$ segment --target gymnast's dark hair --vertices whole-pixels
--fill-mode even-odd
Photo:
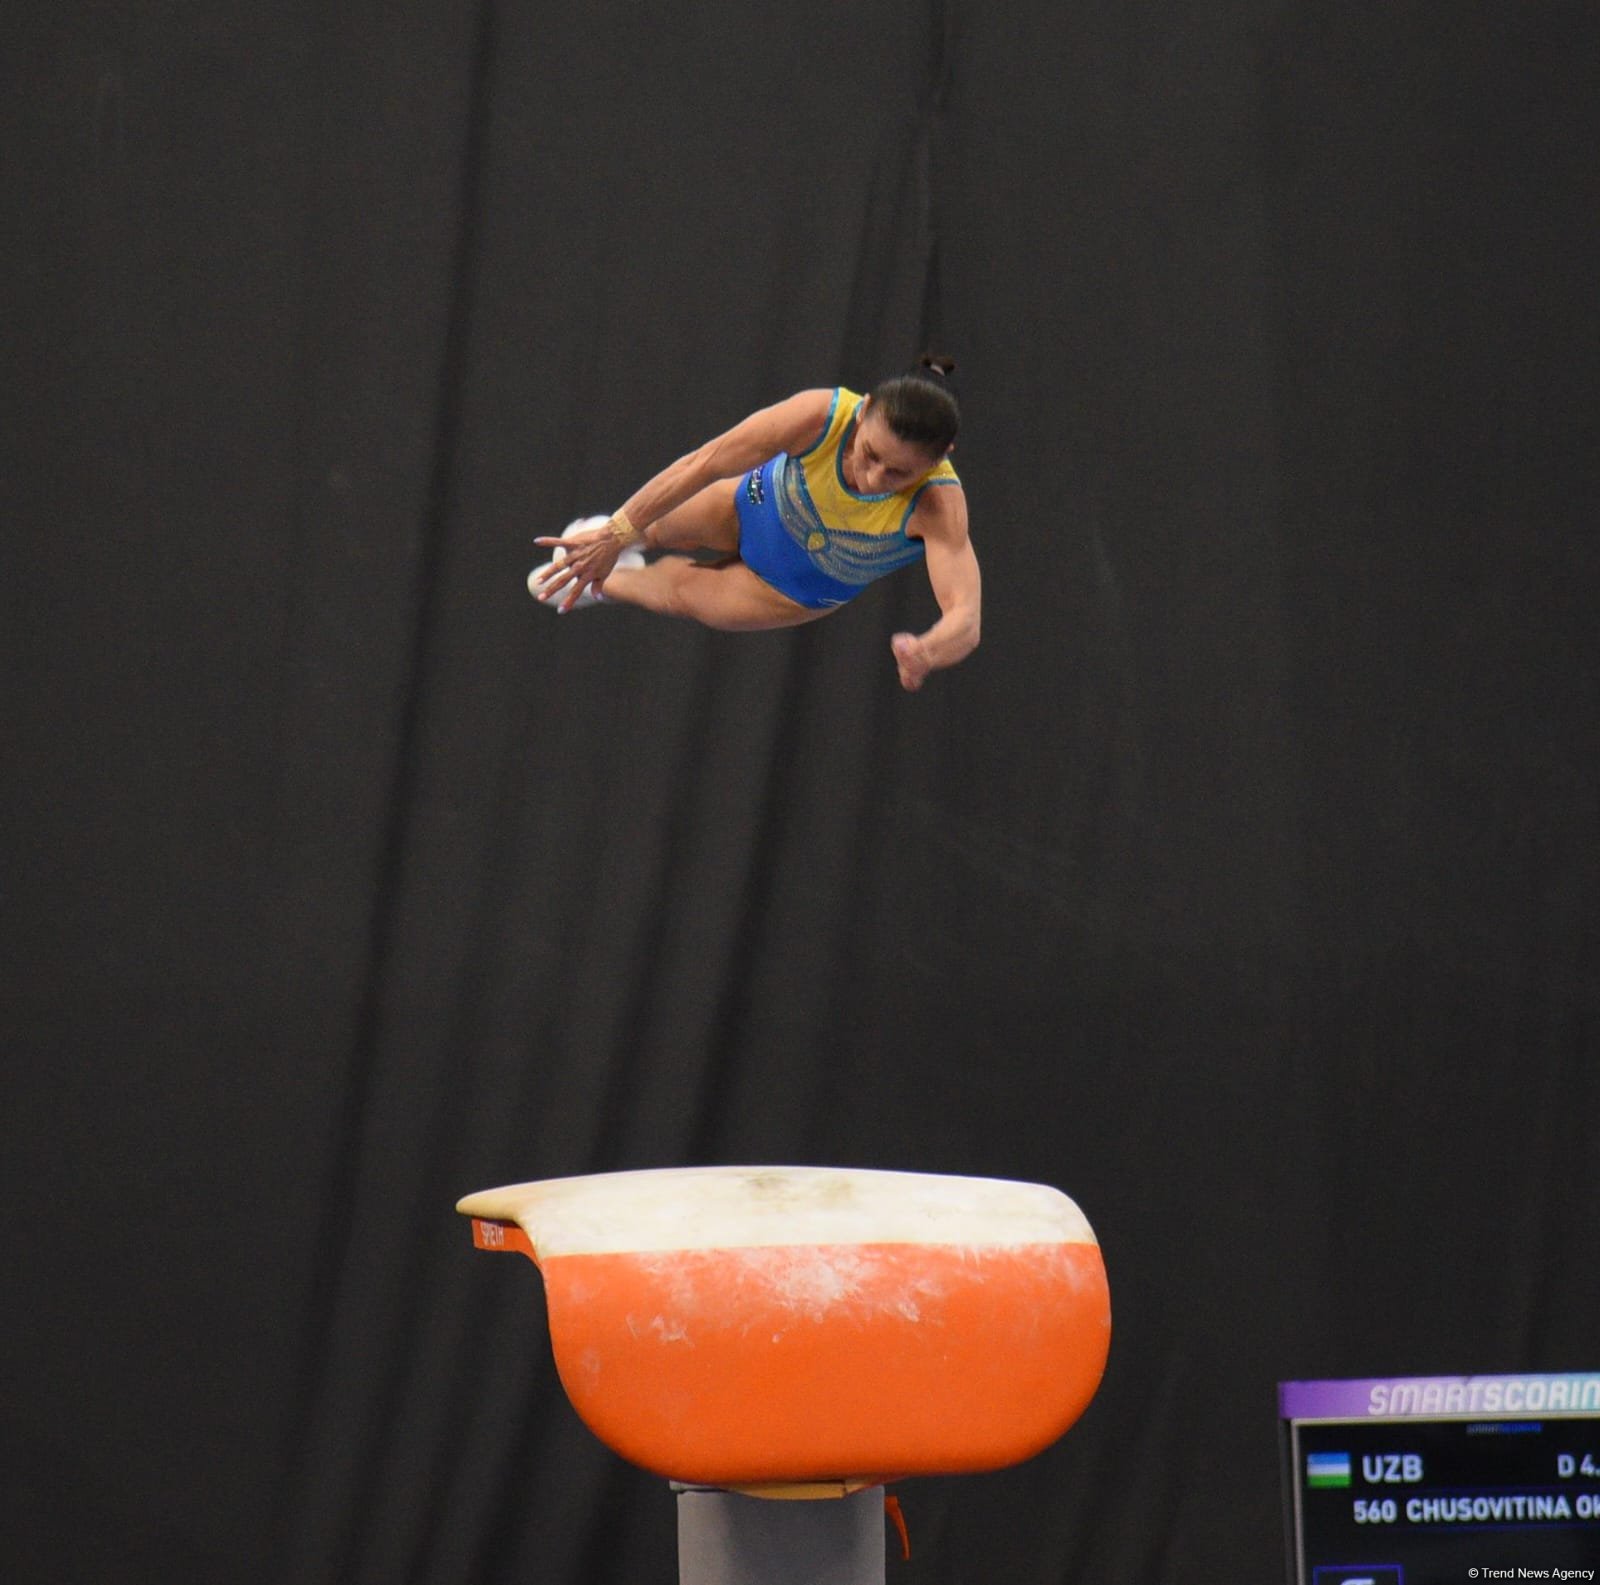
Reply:
[[[873,405],[880,411],[896,436],[941,457],[954,441],[960,425],[959,407],[948,380],[957,365],[950,358],[925,352],[916,371],[880,383],[871,394]]]

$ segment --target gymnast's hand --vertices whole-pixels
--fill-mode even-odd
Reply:
[[[890,644],[898,669],[901,686],[907,691],[918,691],[933,668],[932,661],[926,646],[920,638],[908,632],[894,634]]]
[[[586,588],[593,587],[598,594],[615,567],[622,548],[622,541],[607,526],[575,531],[568,537],[538,537],[535,544],[554,548],[557,556],[539,582],[538,600],[548,602],[565,590],[558,607],[564,612],[570,610]]]

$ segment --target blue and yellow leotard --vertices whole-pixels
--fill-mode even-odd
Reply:
[[[856,494],[845,482],[841,461],[864,397],[839,387],[822,432],[809,448],[799,454],[781,453],[741,478],[735,497],[740,527],[740,556],[761,579],[801,605],[815,609],[843,605],[874,580],[924,556],[923,543],[905,532],[923,489],[960,482],[947,458],[909,490],[871,495]]]

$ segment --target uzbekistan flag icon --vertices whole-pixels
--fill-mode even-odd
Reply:
[[[1352,1476],[1350,1455],[1346,1452],[1312,1452],[1307,1454],[1306,1465],[1307,1486],[1313,1489],[1328,1488],[1348,1488],[1351,1484]]]

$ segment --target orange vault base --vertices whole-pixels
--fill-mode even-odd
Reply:
[[[991,1180],[845,1169],[732,1167],[658,1170],[524,1184],[470,1195],[457,1208],[472,1218],[477,1247],[529,1254],[544,1275],[552,1347],[560,1378],[578,1414],[601,1440],[629,1461],[681,1483],[739,1488],[829,1485],[843,1491],[903,1476],[987,1471],[1022,1461],[1049,1446],[1080,1416],[1100,1382],[1110,1342],[1109,1294],[1098,1242],[1074,1202],[1050,1187]]]

